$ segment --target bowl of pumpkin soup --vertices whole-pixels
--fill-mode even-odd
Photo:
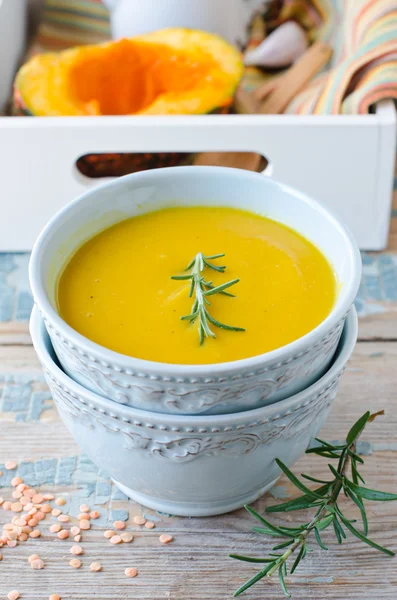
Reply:
[[[280,400],[305,389],[325,373],[336,350],[347,314],[357,293],[361,272],[361,256],[349,231],[322,206],[302,193],[260,174],[215,167],[179,167],[129,175],[88,192],[61,210],[44,229],[33,250],[30,266],[30,278],[34,299],[43,317],[60,363],[68,375],[83,386],[116,402],[154,412],[187,415],[222,414],[254,409]]]

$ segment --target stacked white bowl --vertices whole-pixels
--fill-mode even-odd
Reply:
[[[212,167],[183,167],[150,171],[125,177],[90,191],[70,204],[53,218],[41,234],[32,253],[30,279],[36,305],[31,320],[32,338],[61,417],[85,453],[105,471],[128,496],[151,508],[177,515],[196,516],[212,515],[230,511],[256,499],[274,484],[280,474],[275,457],[291,465],[301,456],[326,420],[340,380],[357,338],[357,315],[352,307],[361,277],[360,254],[350,233],[323,207],[301,193],[261,175],[238,170]],[[282,222],[311,240],[327,256],[335,271],[341,289],[332,312],[317,328],[293,343],[263,355],[229,363],[189,366],[158,363],[121,355],[98,345],[77,333],[58,315],[56,304],[56,284],[66,260],[89,238],[120,220],[169,206],[174,205],[208,205],[244,208]]]

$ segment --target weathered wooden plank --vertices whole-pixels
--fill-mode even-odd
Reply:
[[[251,533],[252,519],[244,510],[220,517],[204,519],[184,519],[155,514],[123,499],[104,499],[98,510],[110,520],[114,510],[128,510],[130,516],[142,513],[156,520],[156,529],[150,532],[128,523],[137,532],[133,544],[113,547],[103,538],[103,529],[107,524],[100,520],[83,536],[83,567],[77,571],[69,567],[71,541],[62,542],[49,533],[47,524],[42,525],[43,539],[23,544],[14,549],[3,549],[4,560],[0,564],[0,596],[4,597],[12,589],[19,589],[24,599],[41,600],[56,592],[62,597],[85,600],[134,597],[142,599],[201,600],[226,600],[241,583],[255,572],[255,566],[241,564],[226,558],[229,551],[260,555],[270,550],[270,540]],[[387,411],[386,417],[378,419],[364,435],[361,450],[367,455],[365,473],[371,486],[391,490],[397,490],[397,473],[395,467],[397,448],[397,415],[394,407],[397,384],[397,344],[387,342],[359,343],[343,380],[340,392],[329,420],[321,435],[328,440],[340,439],[349,425],[367,409]],[[0,414],[0,462],[9,459],[34,463],[48,459],[60,461],[79,453],[76,444],[65,430],[53,408],[32,411],[33,397],[49,404],[39,365],[32,347],[0,347],[0,382],[3,410]],[[316,548],[289,583],[297,600],[366,600],[395,599],[397,572],[395,560],[384,558],[354,539],[344,548],[339,548],[328,533],[323,538],[331,550],[326,555]],[[376,540],[397,550],[394,527],[397,520],[397,503],[374,503],[369,507],[372,535]],[[77,515],[73,499],[82,497],[85,478],[76,478],[69,484],[55,483],[47,472],[48,484],[41,489],[54,489],[68,499],[67,509],[73,517]],[[283,477],[273,491],[254,505],[261,512],[267,506],[290,497],[295,492]],[[247,594],[247,600],[282,597],[276,580],[260,585]],[[326,466],[322,459],[305,456],[295,470],[323,477]],[[27,557],[36,551],[47,562],[44,570],[35,573],[27,564]],[[23,396],[29,390],[29,401],[13,413],[13,392],[15,388]],[[172,532],[176,538],[170,546],[161,546],[157,537],[162,530]],[[91,573],[88,566],[94,559],[103,562],[103,573]],[[135,579],[126,579],[124,569],[130,566],[138,568],[139,576]],[[309,514],[301,512],[292,514],[295,522],[306,520]],[[291,524],[290,514],[271,518]],[[89,481],[97,477],[96,469],[87,472]],[[0,524],[5,522],[7,514],[0,511]],[[7,496],[9,490],[3,489],[2,495]],[[23,414],[25,421],[16,420]]]

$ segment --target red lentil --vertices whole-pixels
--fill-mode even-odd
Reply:
[[[35,493],[32,498],[32,502],[35,504],[39,504],[43,502],[44,499],[42,495],[37,493]]]
[[[102,570],[102,567],[100,563],[99,562],[95,562],[90,564],[90,570],[94,572],[97,572]]]
[[[159,539],[162,544],[166,544],[170,543],[173,539],[173,535],[163,534],[161,535],[160,535]]]
[[[34,538],[40,537],[41,535],[41,531],[36,529],[29,533],[29,537]]]
[[[31,563],[31,562],[40,558],[39,555],[35,554],[28,556],[28,562]]]
[[[108,539],[112,538],[115,534],[116,535],[114,531],[108,530],[107,529],[104,533],[104,537]]]
[[[43,561],[39,558],[34,560],[30,563],[33,570],[40,570],[44,568],[45,565]]]
[[[114,535],[114,536],[110,538],[110,543],[115,544],[120,544],[122,542],[122,538],[118,535]]]
[[[70,559],[69,565],[77,569],[81,567],[82,564],[80,560],[78,559],[72,559],[71,561]]]
[[[133,568],[127,568],[125,571],[125,575],[128,577],[132,578],[137,576],[138,574],[138,573],[137,569]]]
[[[69,536],[69,531],[63,529],[57,533],[58,537],[58,538],[63,540],[68,538]]]
[[[77,518],[79,521],[84,520],[90,520],[90,515],[87,513],[83,513],[79,514]]]
[[[58,521],[64,523],[70,522],[68,521],[70,520],[68,515],[61,514],[58,518]]]
[[[11,485],[12,487],[16,487],[23,483],[23,480],[19,477],[13,477],[11,481]]]

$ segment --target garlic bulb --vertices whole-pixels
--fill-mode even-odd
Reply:
[[[244,60],[245,66],[258,66],[276,68],[286,67],[294,63],[306,50],[309,44],[306,33],[302,27],[294,21],[290,21],[283,24],[271,33],[257,48],[250,50],[245,54]]]

